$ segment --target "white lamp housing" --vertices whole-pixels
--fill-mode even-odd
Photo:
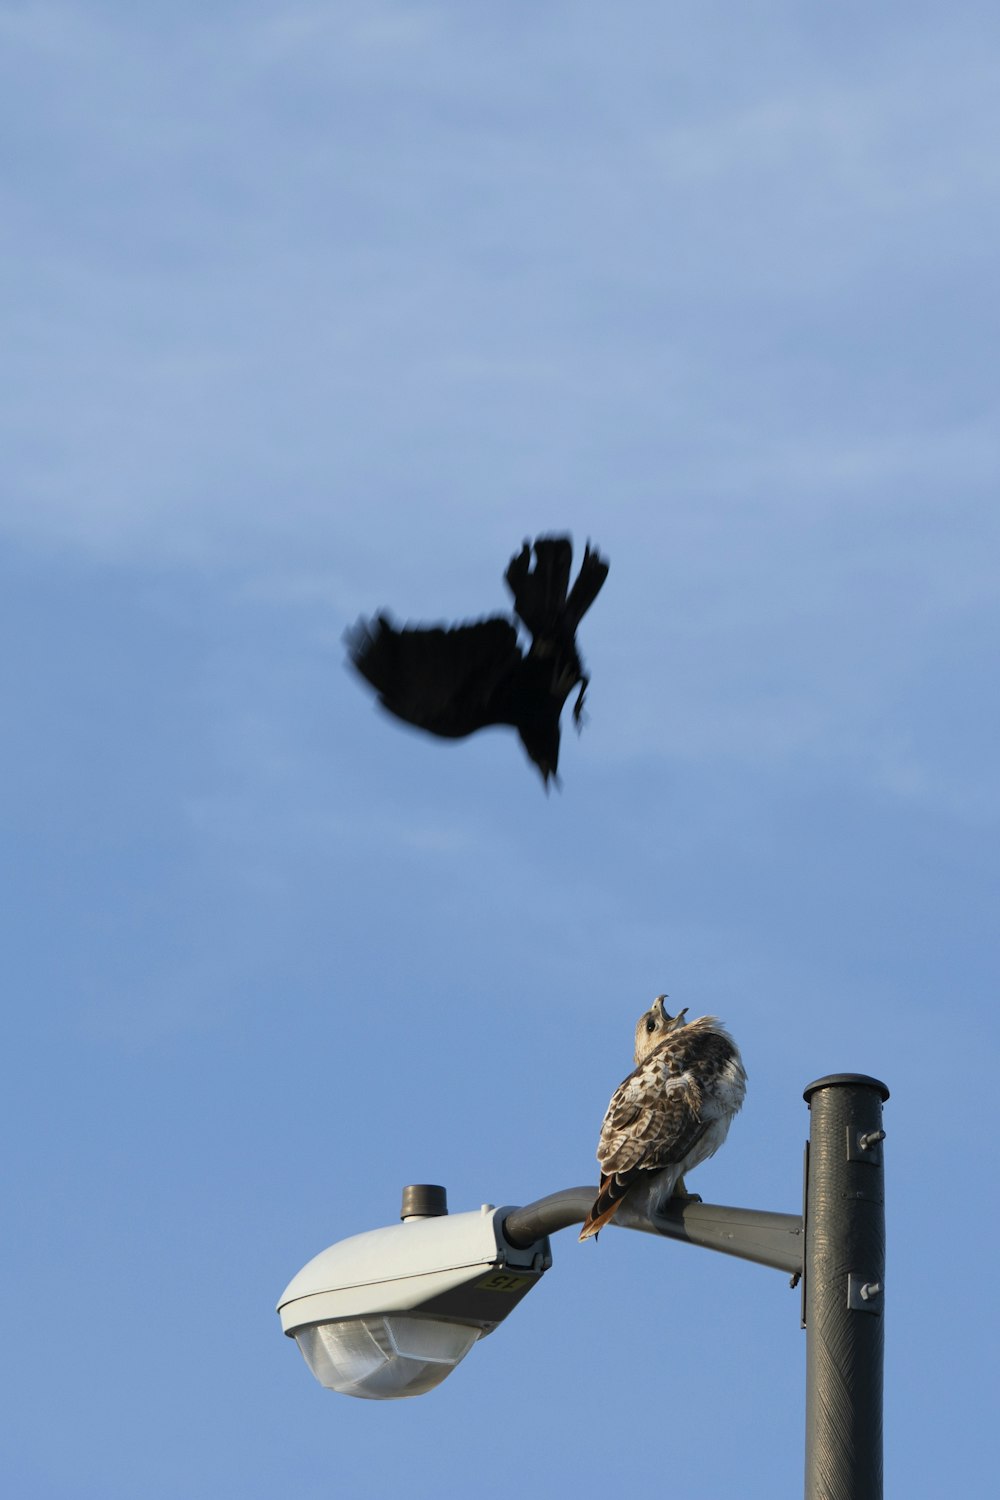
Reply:
[[[412,1219],[343,1240],[319,1254],[294,1277],[277,1304],[284,1333],[294,1337],[316,1379],[328,1389],[371,1399],[389,1399],[420,1394],[442,1382],[481,1337],[492,1331],[537,1282],[552,1263],[547,1237],[522,1250],[505,1240],[502,1225],[510,1209],[485,1205],[477,1212]]]

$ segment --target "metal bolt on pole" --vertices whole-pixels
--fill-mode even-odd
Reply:
[[[890,1093],[881,1081],[864,1075],[842,1074],[821,1078],[804,1090],[811,1116],[806,1172],[804,1310],[807,1341],[806,1457],[805,1500],[883,1500],[882,1419],[884,1334],[885,1237],[882,1105]]]

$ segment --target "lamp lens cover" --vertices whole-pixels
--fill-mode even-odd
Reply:
[[[466,1355],[482,1332],[478,1326],[404,1314],[380,1314],[358,1318],[310,1325],[295,1331],[295,1338],[315,1378],[327,1389],[368,1399],[394,1399],[422,1394],[440,1383]]]

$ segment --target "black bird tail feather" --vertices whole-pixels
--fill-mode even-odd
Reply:
[[[550,636],[558,631],[566,603],[572,557],[572,546],[568,537],[540,537],[532,544],[526,540],[520,552],[512,558],[504,577],[513,596],[515,612],[534,638]],[[535,555],[535,568],[530,567],[532,550]]]
[[[577,578],[566,602],[565,617],[567,627],[574,632],[599,593],[608,575],[609,565],[596,549],[592,551],[588,541]]]
[[[513,596],[515,612],[535,639],[571,641],[582,618],[596,598],[608,574],[608,563],[587,544],[579,573],[570,591],[569,582],[572,560],[572,545],[569,537],[539,537],[532,545],[528,540],[512,559],[504,576]],[[531,567],[532,550],[535,557],[535,567]]]

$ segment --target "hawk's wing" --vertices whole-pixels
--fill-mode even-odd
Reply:
[[[654,1170],[682,1161],[708,1126],[701,1116],[702,1090],[690,1071],[675,1075],[670,1072],[671,1041],[667,1039],[618,1088],[612,1097],[602,1126],[597,1153],[603,1176],[617,1178],[623,1186],[637,1171]]]
[[[693,1073],[681,1070],[669,1038],[623,1081],[613,1095],[602,1125],[597,1154],[602,1173],[598,1193],[581,1231],[580,1240],[596,1235],[616,1212],[629,1187],[638,1179],[679,1164],[710,1127],[701,1117],[702,1092]]]

